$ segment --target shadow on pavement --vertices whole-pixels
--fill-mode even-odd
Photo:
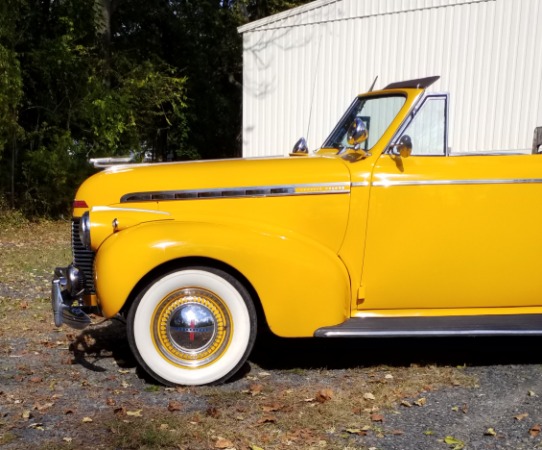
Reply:
[[[126,328],[124,323],[118,320],[110,320],[99,325],[90,327],[81,332],[70,345],[70,350],[73,354],[73,363],[81,365],[87,369],[92,371],[103,372],[107,370],[103,366],[102,361],[108,359],[113,358],[117,365],[122,368],[132,368],[137,366],[136,361],[130,349],[126,336]]]
[[[297,368],[307,369],[313,368],[343,369],[381,365],[407,367],[412,364],[458,365],[479,366],[513,364],[542,364],[542,353],[538,351],[542,342],[542,337],[478,337],[438,338],[368,338],[348,339],[342,338],[286,339],[267,336],[257,341],[250,360],[266,370],[281,369],[285,370]]]
[[[281,370],[325,368],[330,369],[345,369],[383,365],[401,367],[407,367],[413,364],[423,365],[434,364],[442,366],[457,365],[480,366],[514,364],[542,364],[542,352],[538,351],[542,343],[542,337],[483,337],[433,338],[364,338],[354,339],[334,338],[330,339],[320,338],[286,339],[268,335],[258,337],[249,360],[265,370]],[[103,361],[112,358],[120,368],[132,368],[138,366],[135,358],[129,347],[126,335],[125,324],[117,320],[110,320],[100,325],[86,329],[77,336],[70,346],[74,364],[79,364],[89,370],[99,372],[106,371]],[[241,370],[236,379],[249,369]]]

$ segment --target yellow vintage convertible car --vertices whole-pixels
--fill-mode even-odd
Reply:
[[[243,365],[251,351],[258,330],[266,329],[281,337],[384,337],[542,334],[542,279],[538,265],[542,252],[542,239],[537,231],[542,221],[542,156],[535,154],[450,154],[447,142],[448,95],[425,91],[438,77],[399,82],[357,97],[320,149],[309,155],[303,140],[296,145],[291,157],[114,166],[87,179],[77,192],[73,213],[73,263],[54,272],[52,303],[55,323],[82,329],[90,323],[89,310],[108,318],[121,314],[126,318],[129,343],[139,363],[153,378],[165,384],[195,385],[224,382]],[[533,153],[537,153],[542,140],[537,133]]]

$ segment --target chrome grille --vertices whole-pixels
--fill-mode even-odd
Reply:
[[[82,243],[79,237],[79,227],[80,219],[75,217],[72,221],[72,232],[71,230],[72,249],[74,261],[74,265],[83,273],[84,291],[85,294],[94,294],[95,290],[93,272],[94,252],[85,248]]]

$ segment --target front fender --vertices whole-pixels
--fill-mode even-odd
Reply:
[[[139,281],[152,270],[167,262],[192,257],[201,257],[220,261],[234,268],[245,276],[259,296],[268,324],[275,334],[286,337],[312,336],[317,328],[341,323],[349,316],[350,298],[350,284],[347,270],[337,255],[318,243],[284,230],[256,229],[236,225],[199,222],[186,222],[167,221],[145,223],[114,234],[105,240],[96,255],[95,264],[95,284],[103,316],[111,317],[118,313]]]

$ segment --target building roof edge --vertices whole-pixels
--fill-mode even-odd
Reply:
[[[341,1],[342,0],[317,0],[307,4],[292,8],[282,12],[248,23],[237,28],[238,33],[242,34],[249,31],[253,31],[270,24],[276,22],[310,11],[327,5]]]

